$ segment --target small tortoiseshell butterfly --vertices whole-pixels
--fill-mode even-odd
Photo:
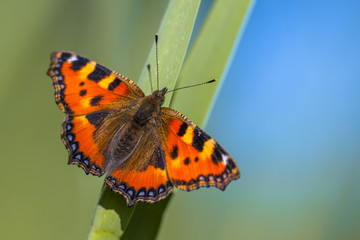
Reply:
[[[168,89],[154,91],[151,95],[145,96],[141,89],[131,80],[95,62],[70,52],[54,52],[51,56],[51,65],[47,74],[52,77],[55,90],[55,99],[57,104],[66,115],[62,127],[62,140],[69,153],[69,163],[80,167],[88,174],[100,176],[106,173],[105,183],[113,190],[126,198],[129,207],[139,201],[155,203],[169,195],[174,186],[180,189],[189,191],[202,187],[215,186],[223,191],[230,181],[240,177],[239,169],[231,156],[212,138],[182,114],[172,109],[161,106]]]

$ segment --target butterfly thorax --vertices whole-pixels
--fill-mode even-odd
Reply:
[[[161,111],[161,105],[163,102],[165,98],[164,96],[167,91],[167,88],[165,88],[161,90],[154,91],[152,95],[145,97],[141,104],[140,105],[133,118],[134,122],[142,126],[146,125],[150,120],[151,119],[159,115]]]

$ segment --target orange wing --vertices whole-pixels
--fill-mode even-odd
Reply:
[[[120,111],[120,109],[130,105],[135,100],[145,95],[136,84],[127,78],[95,62],[70,52],[54,52],[51,56],[52,61],[47,74],[52,77],[55,90],[55,96],[56,102],[62,111],[68,114],[65,119],[62,125],[62,140],[66,147],[69,153],[69,164],[77,165],[83,169],[86,174],[90,173],[97,176],[103,175],[107,168],[107,164],[95,138],[95,133],[102,125],[114,105],[116,110]],[[108,141],[108,139],[101,139],[101,141]]]
[[[93,61],[70,52],[54,52],[51,56],[52,61],[47,74],[52,77],[55,90],[55,96],[56,102],[62,111],[68,114],[79,115],[110,108],[115,102],[124,101],[145,97],[143,91],[132,81],[124,76],[113,71]]]
[[[172,190],[173,186],[169,180],[165,169],[160,168],[153,165],[148,165],[146,169],[140,170],[127,170],[119,168],[105,178],[105,181],[113,191],[118,193],[125,197],[127,201],[128,206],[132,206],[139,201],[151,203],[155,203],[164,198],[167,197]]]
[[[172,184],[178,188],[188,191],[203,187],[215,186],[223,191],[231,181],[240,178],[240,173],[238,167],[233,159],[217,142],[179,112],[168,108],[162,108],[162,117],[164,133],[162,139],[165,155],[167,171]]]
[[[106,176],[105,181],[112,190],[120,194],[126,198],[128,206],[131,206],[139,201],[153,203],[155,203],[169,195],[173,188],[173,186],[169,180],[166,170],[165,159],[158,132],[156,128],[149,128],[149,131],[144,132],[143,136],[143,140],[139,141],[139,145],[134,150],[127,161],[116,166],[112,166],[107,177]]]
[[[99,127],[99,126],[103,124],[104,118],[110,113],[106,111],[101,111],[99,112],[91,113],[86,115],[74,116],[68,115],[66,116],[62,125],[62,135],[61,133],[62,140],[68,151],[69,155],[69,159],[68,163],[76,165],[80,167],[84,170],[86,174],[90,173],[96,176],[100,176],[104,174],[106,167],[106,163],[103,156],[99,151],[99,147],[94,138],[95,133]]]

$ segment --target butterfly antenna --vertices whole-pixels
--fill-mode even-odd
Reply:
[[[153,88],[151,76],[151,69],[150,64],[147,65],[149,76],[150,84],[151,92],[153,92]]]
[[[167,93],[178,90],[188,88],[194,87],[206,84],[211,83],[216,81],[216,79],[212,79],[212,80],[205,82],[197,84],[187,86],[178,88],[171,90],[167,91],[166,93]]]
[[[159,74],[158,59],[158,34],[155,34],[155,38],[156,50],[156,59],[157,75],[157,90],[159,90]]]

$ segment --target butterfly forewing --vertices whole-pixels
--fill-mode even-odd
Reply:
[[[99,150],[99,146],[93,137],[96,130],[99,125],[103,123],[103,117],[109,112],[103,111],[101,112],[91,113],[87,115],[71,116],[70,115],[66,116],[62,125],[62,140],[68,151],[69,155],[69,159],[68,163],[76,165],[80,167],[84,170],[86,174],[90,173],[97,176],[100,176],[104,174],[104,169],[106,168],[104,159],[103,155]]]
[[[111,108],[114,104],[131,99],[136,99],[144,96],[144,94],[136,84],[127,78],[93,61],[70,52],[54,52],[51,56],[52,63],[47,74],[52,77],[55,89],[55,98],[56,102],[62,111],[68,114],[72,114],[79,115],[101,110],[105,108]]]
[[[162,108],[162,115],[164,131],[162,137],[163,144],[165,151],[166,164],[169,177],[173,185],[181,189],[190,191],[202,187],[215,186],[223,191],[230,181],[239,178],[240,174],[237,165],[231,156],[211,137],[180,113],[172,109],[166,108]]]

